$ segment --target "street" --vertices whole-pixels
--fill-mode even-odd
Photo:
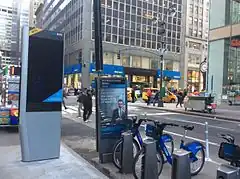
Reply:
[[[208,122],[209,136],[209,158],[204,167],[201,173],[193,178],[198,179],[202,178],[213,179],[216,177],[216,171],[219,165],[226,162],[218,158],[218,149],[220,144],[223,140],[218,137],[217,134],[222,133],[229,133],[235,136],[237,145],[239,143],[240,135],[239,131],[240,123],[236,122],[222,120],[196,116],[192,115],[187,115],[171,112],[134,106],[134,104],[129,103],[128,106],[129,116],[135,116],[133,115],[141,116],[146,114],[148,119],[158,120],[162,122],[169,122],[181,125],[194,125],[194,130],[188,132],[186,142],[194,140],[199,141],[205,145],[205,122]],[[84,123],[81,119],[77,118],[77,106],[76,97],[68,97],[66,104],[68,108],[67,110],[63,109],[62,113],[63,117],[62,124],[62,141],[69,147],[88,161],[98,161],[98,153],[96,152],[95,135],[95,106],[93,109],[92,121],[88,123]],[[0,146],[19,145],[19,138],[17,132],[13,130],[1,129],[0,134],[1,132]],[[174,139],[175,149],[178,149],[183,132],[183,129],[179,127],[169,127],[164,130],[175,138]],[[170,165],[166,164],[160,178],[167,179],[171,177],[171,169]],[[103,166],[116,173],[117,179],[122,177],[113,165],[107,164]],[[140,129],[142,134],[144,134],[144,123]]]
[[[181,125],[194,125],[194,130],[188,132],[186,142],[195,140],[201,142],[205,145],[205,123],[208,123],[209,150],[209,158],[207,164],[204,169],[201,173],[209,178],[214,177],[216,173],[216,169],[220,163],[226,163],[226,162],[218,158],[218,152],[219,146],[223,139],[219,138],[217,134],[231,134],[235,137],[237,145],[239,143],[240,135],[239,131],[240,123],[232,121],[228,121],[224,120],[198,116],[181,114],[172,112],[162,111],[159,110],[140,107],[136,107],[133,103],[128,103],[128,111],[130,116],[135,115],[144,117],[145,113],[149,119],[158,120],[162,122],[169,122]],[[183,133],[185,133],[183,129],[179,127],[167,127],[165,131],[174,137],[175,149],[179,148],[180,141]],[[72,118],[72,120],[77,113],[77,106],[75,98],[71,97],[67,100],[67,104],[70,108],[62,112],[65,117],[69,116],[69,114]],[[87,123],[86,125],[92,128],[95,128],[95,124],[93,119],[93,122]],[[81,119],[75,119],[73,120],[79,122],[85,125],[81,121]],[[144,133],[144,123],[141,129],[141,133]],[[210,165],[210,170],[207,166]]]

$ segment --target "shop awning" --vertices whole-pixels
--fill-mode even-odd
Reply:
[[[103,67],[103,74],[106,75],[119,75],[123,76],[125,75],[124,71],[124,67],[122,66],[114,65],[104,64]],[[95,64],[91,64],[90,67],[90,72],[92,73],[96,73]]]
[[[72,66],[72,74],[77,73],[81,73],[82,69],[82,68],[81,64],[76,64]]]
[[[164,70],[163,73],[163,77],[168,77],[172,79],[179,80],[181,79],[181,75],[180,72],[176,71],[174,71]],[[157,72],[157,77],[160,78],[161,76],[161,72],[159,69]]]
[[[68,66],[64,68],[64,74],[67,75],[72,73],[72,66]]]

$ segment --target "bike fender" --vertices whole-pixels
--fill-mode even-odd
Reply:
[[[173,141],[173,139],[171,135],[167,134],[163,134],[161,137],[161,138],[164,143]]]
[[[190,142],[188,143],[184,146],[185,150],[192,152],[194,155],[200,150],[205,149],[205,147],[201,143],[197,141],[192,141],[194,142]]]

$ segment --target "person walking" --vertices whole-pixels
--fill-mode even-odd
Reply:
[[[82,91],[80,89],[79,94],[77,99],[78,105],[78,118],[82,117],[81,116],[81,111],[83,108],[83,101],[84,95]]]
[[[176,109],[180,103],[180,107],[182,107],[183,101],[183,94],[180,90],[177,94],[177,98],[178,100],[176,105]]]
[[[62,103],[66,111],[66,109],[67,109],[64,98],[67,99],[67,90],[68,89],[64,88],[63,93],[63,99]]]
[[[88,89],[86,95],[84,95],[83,100],[83,108],[84,106],[83,115],[83,121],[85,122],[92,121],[90,120],[89,119],[92,113],[92,97],[90,89],[89,91]]]
[[[158,104],[160,93],[160,91],[157,91],[154,97],[153,102],[153,106],[155,106],[156,101]]]
[[[135,103],[135,91],[136,90],[132,89],[131,97],[132,99],[132,103]]]
[[[150,105],[151,101],[152,94],[151,89],[148,89],[147,94],[148,99],[147,100],[147,105]]]

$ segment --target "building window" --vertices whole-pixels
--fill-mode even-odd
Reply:
[[[137,56],[133,56],[132,59],[132,67],[141,68],[141,57]]]
[[[201,44],[199,43],[194,42],[190,41],[189,42],[189,48],[200,50],[201,46]]]
[[[192,36],[193,36],[193,29],[191,28],[189,28],[189,35]]]

